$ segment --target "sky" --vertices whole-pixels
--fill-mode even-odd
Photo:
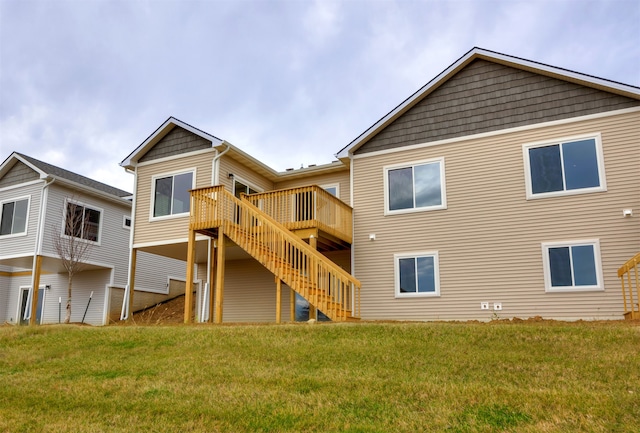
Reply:
[[[128,191],[133,191],[133,177],[118,164],[171,116],[229,142],[277,170],[327,163],[335,159],[335,154],[393,108],[475,46],[635,86],[640,86],[640,0],[498,1],[379,0],[375,1],[163,0],[0,0],[0,162],[16,151]]]

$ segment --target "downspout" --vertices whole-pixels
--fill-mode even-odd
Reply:
[[[41,255],[42,251],[43,238],[45,230],[46,207],[48,195],[47,187],[55,182],[55,178],[48,176],[44,177],[44,184],[41,191],[40,209],[38,222],[38,226],[32,266],[31,283],[32,296],[37,298],[39,287],[36,287],[36,274],[39,274],[41,270],[37,270],[37,266],[38,262],[37,258]],[[35,312],[33,305],[38,303],[36,302],[32,304],[31,309],[30,318]],[[37,285],[39,286],[39,281]]]
[[[137,194],[137,165],[134,171],[125,168],[125,172],[129,173],[134,175],[133,195],[130,219],[131,219],[130,237],[129,244],[129,253],[127,273],[124,295],[123,304],[126,302],[127,306],[127,313],[125,318],[121,313],[121,320],[127,320],[132,313],[131,309],[132,307],[129,302],[130,297],[127,293],[126,287],[129,283],[131,278],[132,262],[132,255],[135,226],[135,214]],[[129,287],[129,290],[133,290],[133,287]]]
[[[218,185],[219,181],[219,172],[220,170],[219,165],[219,161],[221,157],[231,149],[231,145],[225,141],[221,142],[227,146],[225,150],[217,154],[214,158],[212,162],[213,167],[212,180],[212,184],[214,185]]]

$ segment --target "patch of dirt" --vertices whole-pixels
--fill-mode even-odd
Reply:
[[[132,321],[119,321],[114,323],[117,325],[125,325],[129,324],[134,325],[169,325],[184,324],[185,295],[181,295],[173,299],[138,312],[133,313]]]

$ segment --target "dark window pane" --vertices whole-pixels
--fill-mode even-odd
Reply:
[[[155,190],[154,213],[154,217],[169,215],[171,212],[171,202],[173,177],[166,177],[164,178],[156,179]]]
[[[99,228],[100,218],[100,212],[96,210],[88,208],[85,208],[85,214],[84,225],[83,238],[92,241],[97,241],[98,239]]]
[[[416,207],[438,206],[442,204],[440,169],[440,162],[416,166],[414,167],[415,197]]]
[[[244,184],[243,183],[236,180],[234,182],[234,195],[238,198],[240,198],[242,193],[247,193],[248,191],[248,187]]]
[[[13,213],[15,204],[14,202],[4,203],[3,205],[0,226],[0,235],[7,235],[12,233],[12,229]]]
[[[333,186],[335,187],[330,187],[324,188],[327,192],[335,196],[337,196],[337,187]]]
[[[400,293],[416,293],[416,281],[415,258],[404,258],[399,260],[400,284]]]
[[[561,247],[557,248],[549,248],[548,252],[549,254],[549,262],[551,277],[551,283],[552,287],[572,286],[570,255],[569,248],[567,247]]]
[[[190,206],[190,195],[189,190],[192,189],[192,173],[187,173],[175,176],[174,185],[172,214],[177,214],[189,212]]]
[[[395,210],[413,208],[413,190],[412,167],[397,169],[388,171],[389,191],[389,210]]]
[[[67,203],[67,209],[65,225],[65,235],[70,236],[82,238],[82,234],[84,209],[83,207],[74,203]]]
[[[15,206],[14,219],[13,224],[12,233],[21,233],[25,232],[26,228],[26,220],[28,205],[28,200],[25,199],[15,202]]]
[[[574,271],[575,285],[578,286],[584,286],[597,285],[597,279],[595,263],[594,250],[593,245],[584,245],[582,246],[576,246],[572,247],[572,255]]]
[[[559,191],[563,191],[562,171],[560,155],[560,149],[559,145],[548,146],[529,149],[529,155],[531,174],[532,193],[536,194],[546,192]]]
[[[434,257],[417,257],[418,279],[418,292],[436,292],[435,282]]]
[[[562,144],[562,148],[565,174],[566,190],[595,187],[599,187],[599,179],[596,148],[595,139],[591,139]]]

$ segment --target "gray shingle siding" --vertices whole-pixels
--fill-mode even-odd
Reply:
[[[0,180],[0,188],[7,187],[20,184],[39,179],[39,174],[26,165],[21,162],[17,162]]]
[[[632,107],[640,105],[640,101],[553,78],[483,60],[477,59],[446,82],[380,132],[354,153],[358,154],[481,133]]]
[[[151,149],[141,157],[139,161],[143,162],[199,150],[208,149],[212,147],[212,143],[205,139],[182,128],[176,126]]]

